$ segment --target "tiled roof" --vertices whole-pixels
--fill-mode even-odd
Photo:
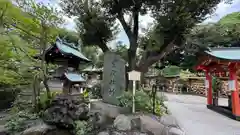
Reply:
[[[240,60],[240,48],[238,47],[233,47],[229,48],[212,48],[207,51],[204,51],[208,54],[217,58],[228,60]]]
[[[71,81],[74,82],[85,82],[86,81],[80,74],[72,73],[65,73],[66,78]]]
[[[86,61],[89,61],[90,63],[90,60],[84,56],[81,52],[69,46],[64,44],[59,41],[57,41],[56,44],[57,47],[62,53],[74,55]]]

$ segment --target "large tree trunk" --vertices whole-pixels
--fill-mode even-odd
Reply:
[[[137,69],[136,68],[136,53],[138,46],[138,42],[137,44],[138,39],[139,21],[139,11],[141,6],[136,4],[132,12],[132,17],[129,22],[130,23],[127,23],[124,17],[123,12],[122,13],[120,9],[119,12],[117,16],[117,18],[120,22],[123,28],[126,33],[130,43],[130,48],[128,50],[128,70],[126,72]],[[128,89],[132,88],[132,83],[130,81],[127,81],[126,89],[128,90]],[[113,1],[117,4],[118,4],[118,1],[117,0]],[[126,77],[127,79],[128,80],[128,77]],[[133,25],[132,23],[133,21]]]
[[[128,72],[136,69],[136,51],[135,46],[137,46],[137,41],[134,39],[129,39],[133,41],[130,42],[130,46],[132,46],[132,48],[130,47],[128,51],[128,61],[129,67],[128,65],[128,70],[125,71]],[[132,90],[133,88],[133,82],[129,80],[128,79],[128,75],[127,78],[128,82],[126,86],[127,90]]]

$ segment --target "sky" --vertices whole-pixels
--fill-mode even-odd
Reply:
[[[240,0],[233,0],[231,4],[227,4],[223,2],[219,3],[214,14],[208,17],[203,23],[217,22],[220,19],[226,15],[233,12],[237,12],[240,11]],[[109,46],[113,46],[115,45],[117,41],[122,41],[123,43],[128,45],[129,44],[128,39],[125,33],[121,27],[121,30],[117,36],[115,40],[109,43]],[[153,17],[152,19],[149,15],[145,15],[140,17],[140,27],[145,28],[147,28],[148,24],[151,24],[153,21]],[[66,16],[63,16],[63,17],[65,21],[64,27],[70,30],[76,30],[75,27],[76,27],[74,22],[74,18],[70,18]],[[61,8],[55,2],[59,0],[35,0],[38,2],[42,2],[47,3],[51,2],[57,8]],[[141,29],[140,32],[141,34]]]

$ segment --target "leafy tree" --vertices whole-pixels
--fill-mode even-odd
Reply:
[[[31,51],[25,49],[27,48],[19,45],[17,48],[34,63],[28,65],[24,65],[28,67],[40,67],[40,71],[34,71],[34,95],[35,99],[33,104],[36,105],[36,98],[38,92],[38,96],[40,88],[36,86],[39,86],[40,80],[42,80],[47,92],[48,97],[51,97],[49,88],[47,82],[48,78],[47,71],[47,66],[44,60],[46,50],[49,45],[54,41],[55,41],[56,37],[59,33],[58,28],[62,21],[59,17],[60,14],[55,9],[40,3],[36,3],[31,0],[16,0],[14,5],[10,0],[4,0],[0,2],[0,8],[1,18],[0,20],[2,25],[5,30],[10,30],[16,34],[17,36],[26,41],[26,43],[30,45]],[[37,49],[41,55],[42,53],[40,63],[37,61],[32,59],[32,55],[37,53],[32,51]]]
[[[192,70],[192,67],[196,64],[197,60],[197,56],[198,52],[201,52],[207,49],[207,47],[239,47],[240,45],[240,26],[239,24],[240,20],[239,16],[239,12],[238,12],[227,15],[214,24],[200,25],[194,27],[190,33],[186,35],[186,44],[184,47],[176,49],[172,54],[168,55],[165,59],[165,63],[168,62],[168,64],[173,65],[177,65],[183,68]]]
[[[125,45],[121,43],[117,43],[116,48],[112,49],[111,50],[122,57],[126,62],[128,59],[128,50],[127,45]]]
[[[98,62],[101,62],[101,59],[99,59],[100,57],[98,56],[102,54],[100,50],[95,46],[81,46],[81,51],[87,58],[91,59],[92,63],[92,65],[96,66],[98,67],[100,63]]]
[[[168,53],[175,49],[175,46],[179,46],[183,44],[185,39],[184,34],[188,32],[195,24],[204,20],[206,15],[213,12],[217,4],[223,0],[211,0],[213,1],[203,0],[177,1],[173,0],[166,1],[152,0],[102,0],[98,1],[86,0],[85,1],[81,0],[62,0],[61,5],[64,11],[70,15],[77,16],[78,18],[77,24],[82,39],[86,45],[98,45],[104,53],[110,49],[106,45],[107,42],[114,38],[114,35],[116,27],[116,20],[120,23],[128,37],[130,45],[128,52],[128,56],[129,70],[136,69],[144,72],[154,63],[160,60]],[[137,65],[136,53],[139,46],[138,42],[139,38],[139,16],[148,13],[154,17],[156,24],[153,30],[159,38],[156,44],[143,47],[145,51],[141,60]],[[128,20],[124,17],[128,15]]]
[[[10,27],[9,26],[11,19],[9,18],[13,18],[16,15],[21,15],[21,12],[11,4],[11,2],[7,0],[2,0],[4,1],[0,1],[0,25],[0,34],[1,38],[0,40],[1,48],[0,46],[1,51],[0,60],[0,71],[2,75],[1,74],[0,84],[1,86],[14,87],[25,84],[30,84],[30,81],[29,76],[31,76],[31,72],[28,72],[28,66],[26,69],[26,65],[30,64],[29,60],[26,56],[25,52],[27,52],[31,54],[35,52],[29,48],[29,44],[26,42],[20,37],[18,32]],[[24,18],[23,16],[22,19]]]
[[[78,33],[73,31],[69,31],[69,30],[63,28],[59,28],[58,30],[57,28],[58,34],[59,37],[64,39],[68,42],[70,43],[74,43],[76,45],[80,44],[79,43],[79,38],[80,40]]]
[[[18,0],[19,8],[20,6],[22,10],[29,15],[32,21],[32,23],[36,24],[36,27],[32,27],[30,31],[37,31],[37,37],[34,39],[39,47],[41,55],[41,63],[40,67],[42,71],[42,75],[43,83],[46,89],[49,98],[51,97],[50,90],[47,83],[48,78],[47,71],[47,67],[45,61],[45,55],[48,45],[55,40],[58,33],[56,30],[62,22],[62,20],[57,16],[59,15],[58,11],[55,10],[57,9],[47,7],[47,6],[41,3],[36,3],[30,0]],[[28,36],[30,35],[31,37],[31,34],[27,33],[24,35]]]

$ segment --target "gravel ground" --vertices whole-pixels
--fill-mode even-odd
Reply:
[[[222,115],[212,111],[206,108],[206,101],[207,101],[205,97],[196,96],[188,95],[178,95],[166,93],[163,94],[169,99],[165,103],[169,109],[173,116],[175,116],[178,121],[180,125],[185,131],[187,135],[240,135],[240,122],[233,120]],[[228,104],[227,103],[227,99],[219,99],[219,104],[224,105]]]

